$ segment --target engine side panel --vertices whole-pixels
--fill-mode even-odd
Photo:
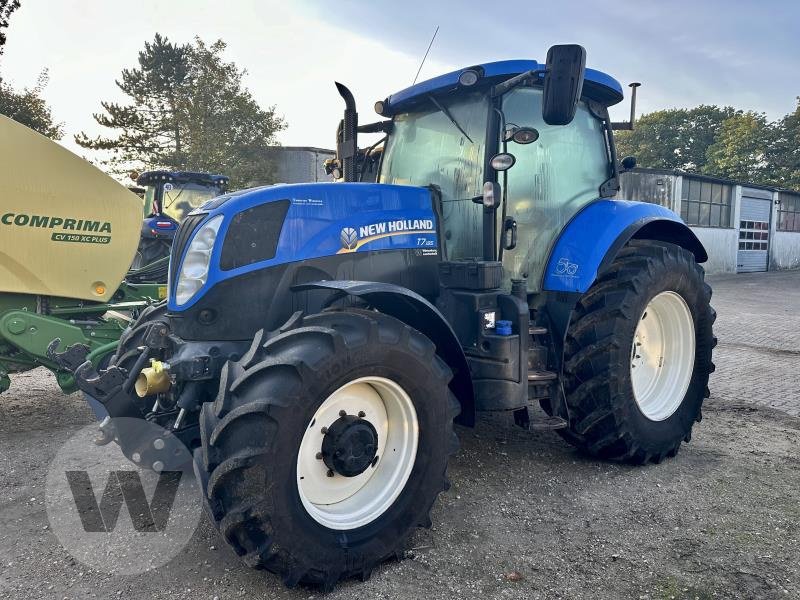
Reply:
[[[417,187],[353,183],[326,184],[282,185],[262,188],[212,200],[201,211],[210,219],[221,214],[223,220],[212,255],[207,284],[184,305],[177,306],[172,293],[169,306],[173,314],[188,310],[199,304],[207,304],[205,297],[225,282],[263,270],[294,264],[293,271],[317,267],[319,259],[327,259],[323,271],[344,274],[366,270],[356,267],[372,261],[378,264],[376,270],[387,275],[381,281],[399,284],[398,278],[410,279],[400,274],[401,269],[413,269],[417,262],[435,264],[439,258],[438,224],[429,190]],[[259,205],[278,202],[289,203],[282,226],[275,229],[278,240],[253,237],[255,243],[270,245],[270,251],[261,254],[270,258],[232,267],[235,261],[222,259],[225,236],[231,230],[240,232],[247,224],[243,216]],[[175,268],[184,255],[189,242],[179,234],[176,238],[182,241],[174,251]],[[397,256],[384,260],[373,256],[396,252]],[[217,297],[223,306],[233,300]],[[175,287],[177,276],[174,270],[171,285]],[[254,275],[256,279],[273,277],[268,275]],[[417,286],[410,282],[409,288],[418,291]],[[376,280],[375,276],[365,276],[366,280]],[[382,267],[384,263],[397,266]]]

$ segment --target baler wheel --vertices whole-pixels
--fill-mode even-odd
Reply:
[[[295,327],[272,338],[259,331],[250,349],[238,362],[229,361],[223,368],[217,400],[203,405],[200,420],[202,446],[195,451],[196,470],[203,484],[207,511],[220,533],[249,566],[271,570],[291,586],[301,582],[331,589],[340,578],[368,578],[375,566],[390,557],[403,556],[405,543],[417,526],[430,527],[430,510],[438,494],[449,486],[446,476],[448,458],[459,446],[452,424],[460,406],[447,387],[452,375],[428,338],[390,316],[367,310],[329,310],[303,318]]]
[[[579,301],[567,334],[564,362],[564,385],[569,411],[569,428],[558,431],[567,441],[593,455],[638,464],[660,461],[677,453],[682,441],[690,441],[693,424],[700,421],[702,403],[709,394],[707,384],[714,367],[711,351],[717,343],[711,328],[717,315],[710,305],[711,289],[704,281],[704,272],[687,250],[665,242],[635,240],[627,245]]]

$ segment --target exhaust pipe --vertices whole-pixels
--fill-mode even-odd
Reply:
[[[626,130],[630,131],[634,129],[636,112],[636,102],[637,88],[641,86],[642,84],[638,82],[633,82],[628,85],[631,89],[630,121],[624,122],[615,122],[611,123],[611,130]]]
[[[641,86],[641,83],[637,82],[633,82],[628,85],[631,89],[631,96],[630,119],[630,129],[633,130],[634,129],[636,110],[636,100],[637,88]]]
[[[354,97],[350,90],[344,85],[338,82],[335,82],[338,92],[345,102],[345,108],[340,137],[337,141],[337,156],[342,167],[344,182],[350,182],[357,181],[356,171],[357,145],[357,137],[358,117]]]

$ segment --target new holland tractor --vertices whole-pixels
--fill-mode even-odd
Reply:
[[[168,259],[173,239],[179,224],[188,214],[209,200],[225,192],[230,178],[224,176],[198,172],[157,170],[144,172],[135,177],[137,185],[144,186],[144,210],[145,218],[142,224],[140,241],[129,278],[138,279],[142,274],[152,280],[154,271],[158,270],[159,280],[166,281]],[[141,270],[147,266],[146,274]]]
[[[658,462],[676,454],[700,417],[712,363],[714,313],[700,264],[708,258],[700,242],[675,214],[657,205],[614,200],[619,172],[608,108],[624,99],[620,83],[604,73],[586,68],[582,46],[551,47],[545,64],[522,59],[475,65],[419,83],[375,103],[381,121],[359,127],[352,93],[339,84],[346,106],[338,149],[345,182],[272,186],[222,195],[194,211],[181,224],[172,250],[168,303],[148,308],[124,335],[108,369],[95,370],[79,346],[52,355],[74,370],[81,388],[104,403],[110,415],[159,423],[166,433],[151,439],[121,425],[115,438],[126,456],[143,467],[168,470],[179,443],[192,448],[207,511],[226,541],[249,565],[274,571],[290,586],[302,582],[330,587],[343,577],[368,577],[377,563],[400,554],[416,526],[431,526],[429,512],[439,493],[448,488],[447,464],[458,445],[453,423],[473,425],[477,411],[504,411],[521,427],[556,429],[568,442],[598,457],[636,463]],[[382,132],[386,137],[377,183],[358,183],[357,132]]]

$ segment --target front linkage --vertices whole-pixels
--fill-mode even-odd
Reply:
[[[229,342],[215,343],[194,342],[187,343],[171,334],[167,320],[150,321],[140,318],[123,336],[109,368],[99,370],[89,358],[89,347],[84,344],[72,344],[63,352],[57,351],[62,340],[55,338],[48,348],[48,356],[59,368],[74,373],[76,386],[103,405],[111,419],[113,437],[127,458],[144,467],[159,471],[184,466],[175,463],[175,457],[186,455],[178,450],[180,445],[192,450],[200,442],[196,415],[202,402],[212,398],[207,382],[216,378],[224,362],[241,354],[241,344]],[[161,427],[164,436],[156,436],[153,429],[136,427],[132,420],[144,419]],[[142,317],[153,317],[148,310]],[[169,363],[162,362],[165,357],[169,357]]]

